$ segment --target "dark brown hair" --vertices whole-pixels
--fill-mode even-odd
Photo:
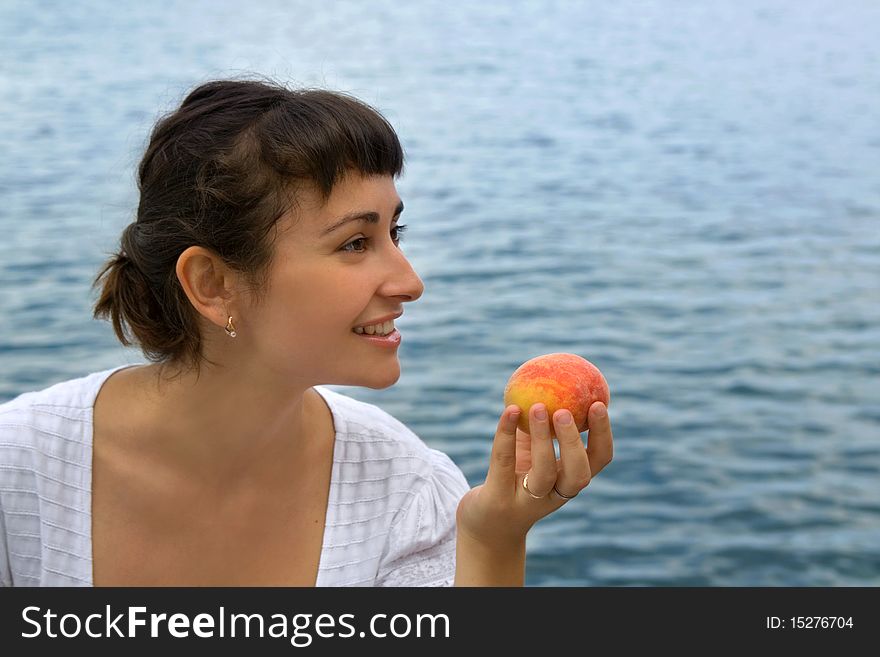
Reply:
[[[405,156],[393,128],[376,110],[347,94],[319,89],[290,89],[271,81],[229,80],[204,83],[190,92],[177,110],[157,121],[138,169],[139,202],[136,220],[123,230],[119,251],[104,264],[92,287],[103,286],[93,311],[95,318],[111,318],[116,335],[125,346],[137,343],[150,361],[198,368],[204,356],[197,312],[183,291],[175,272],[178,256],[191,245],[209,248],[243,276],[258,302],[264,298],[273,252],[273,231],[280,216],[297,206],[296,191],[304,184],[316,189],[326,203],[335,184],[350,170],[366,175],[401,175]]]

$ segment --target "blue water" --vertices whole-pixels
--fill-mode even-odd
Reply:
[[[515,367],[535,354],[576,351],[601,367],[611,386],[616,459],[579,497],[536,526],[529,537],[528,585],[754,585],[765,586],[880,585],[880,106],[880,2],[730,2],[373,2],[265,2],[91,3],[7,2],[0,5],[0,400],[117,364],[142,361],[140,353],[117,346],[109,324],[92,321],[90,281],[136,208],[134,170],[152,124],[199,81],[254,71],[294,84],[320,85],[353,93],[383,111],[397,128],[408,155],[407,172],[398,184],[410,229],[404,247],[427,287],[401,321],[403,377],[387,391],[340,387],[346,394],[381,405],[455,460],[474,485],[482,481],[505,382]]]

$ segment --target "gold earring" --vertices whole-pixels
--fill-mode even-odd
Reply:
[[[227,324],[225,330],[230,337],[235,338],[237,334],[234,326],[232,321],[232,317],[229,316]]]

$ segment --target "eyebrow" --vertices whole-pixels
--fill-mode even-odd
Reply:
[[[345,225],[354,221],[367,222],[373,224],[379,223],[380,217],[378,213],[372,211],[364,212],[356,211],[340,218],[331,225],[323,230],[321,234],[322,237],[331,233]],[[397,217],[404,211],[404,204],[401,200],[395,210],[393,217]]]

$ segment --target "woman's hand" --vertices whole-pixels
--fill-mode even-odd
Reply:
[[[524,544],[525,535],[536,521],[558,509],[575,496],[612,460],[613,452],[612,432],[606,406],[601,402],[595,402],[589,409],[589,429],[586,449],[568,410],[558,409],[551,420],[543,404],[534,404],[529,411],[530,435],[516,428],[520,409],[514,405],[507,407],[501,416],[495,436],[486,481],[468,492],[458,505],[457,520],[461,540],[488,550],[519,550]],[[551,421],[560,446],[560,458],[556,459],[551,432]],[[528,490],[522,485],[527,476]]]

